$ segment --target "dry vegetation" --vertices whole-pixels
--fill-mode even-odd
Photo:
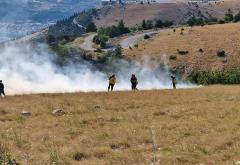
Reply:
[[[150,164],[155,161],[159,164],[232,164],[239,160],[240,148],[240,131],[239,133],[240,120],[238,117],[240,114],[240,100],[239,95],[240,91],[240,87],[236,86],[215,86],[197,89],[127,92],[101,93],[50,94],[18,96],[8,97],[0,101],[0,122],[1,126],[0,135],[0,143],[5,145],[10,151],[15,159],[22,164],[65,164],[91,164],[95,165],[106,164]],[[67,113],[62,116],[52,116],[51,111],[58,108],[61,108]],[[33,114],[28,117],[21,117],[20,112],[24,110],[28,111]]]
[[[95,22],[98,26],[107,26],[114,25],[122,19],[123,19],[127,26],[134,26],[137,24],[139,25],[143,19],[149,20],[156,20],[157,19],[173,21],[176,23],[182,23],[186,21],[194,15],[197,16],[200,12],[207,17],[216,17],[219,19],[223,19],[226,12],[230,9],[235,13],[240,10],[240,5],[239,0],[225,0],[220,2],[214,3],[199,3],[197,9],[195,5],[188,5],[188,0],[173,0],[168,3],[146,4],[143,5],[139,4],[128,4],[123,15],[123,9],[118,6],[112,7],[106,7],[101,10],[100,14],[100,18],[96,19]]]
[[[179,18],[180,14],[182,17],[182,13],[186,8],[186,4],[165,3],[163,4],[153,4],[149,5],[145,4],[144,5],[138,4],[128,4],[125,10],[124,21],[125,22],[127,26],[134,26],[137,24],[141,24],[142,20],[144,19],[148,20],[148,19],[152,20],[158,18],[158,19],[169,20],[176,20],[176,22],[180,21],[181,18]],[[98,27],[99,26],[105,26],[114,25],[118,23],[122,18],[123,20],[123,11],[119,6],[115,6],[109,10],[108,8],[108,11],[106,15],[101,17],[99,20],[94,20]]]
[[[126,55],[128,58],[140,60],[144,56],[149,55],[154,60],[167,62],[171,67],[183,73],[187,74],[191,73],[194,69],[199,70],[221,70],[227,68],[239,68],[240,60],[239,62],[240,48],[240,34],[239,32],[240,24],[226,24],[222,25],[212,25],[201,27],[194,27],[191,29],[187,27],[184,27],[183,35],[181,35],[181,28],[176,29],[175,33],[172,29],[161,31],[159,36],[142,44],[138,44],[138,48],[134,48],[133,50],[125,50],[124,55]],[[226,57],[221,57],[220,59],[216,52],[224,50],[226,54]],[[181,52],[189,52],[185,54]]]

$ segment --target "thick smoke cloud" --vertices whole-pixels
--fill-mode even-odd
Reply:
[[[28,44],[7,44],[2,49],[0,56],[0,77],[4,82],[6,86],[6,92],[9,94],[18,94],[41,93],[71,92],[76,92],[81,91],[85,92],[92,91],[107,91],[108,77],[111,73],[106,74],[96,69],[89,64],[83,61],[83,64],[67,66],[62,69],[59,68],[53,63],[55,55],[49,52],[46,45],[38,45],[34,48]],[[156,67],[154,68],[148,64],[148,60],[145,60],[145,66],[137,63],[129,62],[122,60],[118,60],[111,65],[112,69],[117,77],[116,90],[130,90],[131,87],[130,82],[130,77],[132,73],[136,74],[139,80],[139,89],[158,89],[171,88],[170,74],[167,72],[167,68],[164,72],[162,67]],[[191,87],[191,85],[183,83],[179,83],[178,86],[182,88]]]

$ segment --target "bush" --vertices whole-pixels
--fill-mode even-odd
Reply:
[[[99,43],[101,47],[104,48],[106,47],[106,43],[109,39],[109,37],[103,34],[99,35],[98,35],[93,38],[93,42],[99,45]]]
[[[225,21],[223,20],[219,20],[219,22],[217,23],[221,24],[225,24]]]
[[[123,34],[129,33],[130,32],[129,28],[125,26],[124,22],[121,20],[118,24],[118,26],[112,26],[104,28],[100,28],[98,31],[98,35],[104,35],[109,37],[110,38],[118,37],[119,36]]]
[[[151,37],[147,34],[145,34],[144,37],[144,39],[149,39]]]
[[[177,49],[178,54],[183,55],[185,55],[189,53],[188,51],[184,51]]]
[[[217,52],[217,56],[221,57],[225,57],[226,55],[224,50],[220,50]]]
[[[235,19],[234,18],[233,14],[229,13],[226,13],[224,19],[225,22],[231,22]]]
[[[169,27],[173,25],[173,21],[166,21],[168,20],[164,21],[158,20],[155,22],[155,27],[158,28],[160,28]]]
[[[203,53],[204,52],[202,48],[200,48],[199,51],[201,53]]]
[[[189,80],[194,83],[199,84],[205,85],[214,84],[239,84],[240,82],[240,70],[231,69],[233,70],[217,71],[212,72],[208,71],[195,71],[189,76]]]
[[[9,154],[8,149],[2,144],[0,144],[0,164],[3,165],[19,165],[19,163],[17,163],[15,159],[12,158],[11,154]]]
[[[239,22],[240,20],[240,10],[234,17],[234,22]]]
[[[178,58],[174,55],[172,55],[168,58],[171,60],[176,60]]]
[[[83,153],[78,152],[74,154],[74,157],[73,155],[74,160],[79,161],[83,160],[84,159],[88,158],[88,156],[87,155]]]
[[[188,20],[187,23],[189,26],[199,25],[203,25],[201,26],[205,25],[205,23],[203,19],[201,18],[197,18],[194,16]]]

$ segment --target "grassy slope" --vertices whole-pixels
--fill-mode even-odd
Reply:
[[[186,0],[178,0],[177,3],[173,3],[149,4],[151,5],[145,4],[144,5],[138,4],[128,4],[125,10],[124,18],[124,22],[125,22],[127,26],[134,26],[141,23],[143,19],[157,20],[155,19],[167,20],[171,20],[177,23],[184,22],[193,15],[198,16],[199,9],[205,16],[217,17],[219,19],[223,19],[225,14],[229,8],[235,13],[239,11],[240,7],[239,0],[226,0],[220,3],[213,3],[210,5],[207,3],[199,3],[199,8],[194,7],[194,5],[189,6]],[[99,19],[95,19],[95,23],[99,26],[104,26],[115,25],[119,20],[123,19],[123,10],[118,6],[110,8],[103,8],[100,13],[104,13]]]
[[[240,39],[240,32],[239,34],[240,23],[234,24],[215,25],[200,27],[193,27],[191,33],[189,28],[185,28],[184,35],[180,35],[180,28],[174,33],[172,29],[161,32],[159,36],[149,41],[139,45],[139,47],[132,50],[125,50],[124,54],[131,59],[135,59],[140,60],[143,56],[150,55],[154,59],[158,61],[165,61],[171,66],[179,71],[183,72],[187,74],[195,69],[206,70],[221,70],[225,68],[239,68],[240,61],[239,60],[239,55],[240,51],[239,47]],[[217,50],[225,50],[227,57],[227,62],[222,58],[217,57]],[[177,49],[184,51],[189,51],[189,55],[178,55]],[[168,60],[171,55],[176,56],[176,60]],[[204,51],[203,53],[199,52],[200,47]]]
[[[215,164],[227,163],[231,164],[239,159],[240,147],[240,134],[239,129],[240,121],[238,117],[240,114],[240,106],[239,99],[240,87],[236,86],[215,86],[205,88],[181,90],[145,91],[133,92],[95,93],[59,94],[49,94],[8,97],[0,101],[0,122],[1,126],[0,135],[0,142],[6,144],[13,154],[22,165],[26,161],[32,164],[51,164],[50,161],[61,162],[56,164],[146,164],[150,164],[154,154],[159,164],[190,164],[194,163]],[[51,115],[51,111],[57,108],[63,108],[67,113],[66,115],[57,117]],[[78,152],[82,153],[86,155],[86,159],[79,162],[73,160],[73,155]],[[19,114],[23,109],[32,112],[32,116],[28,118],[22,118]],[[156,149],[153,153],[153,145]]]

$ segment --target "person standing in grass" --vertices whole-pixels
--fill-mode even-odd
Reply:
[[[133,91],[138,90],[137,88],[138,82],[138,81],[135,75],[133,73],[132,76],[130,80],[131,81],[132,89]]]
[[[4,85],[1,79],[0,82],[0,95],[2,96],[3,94],[4,98],[6,96],[5,93],[4,89]]]
[[[176,89],[176,83],[177,85],[176,77],[172,76],[171,77],[172,81],[173,89]]]
[[[109,77],[109,82],[108,91],[111,91],[109,90],[113,91],[113,89],[116,83],[116,77],[113,73],[113,75]]]

